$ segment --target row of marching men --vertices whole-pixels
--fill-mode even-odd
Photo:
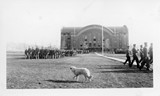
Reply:
[[[37,47],[35,48],[29,48],[25,50],[25,53],[26,59],[57,59],[63,57],[69,56],[73,56],[76,55],[76,51],[72,50],[61,50],[57,49],[45,48],[41,48],[41,49]]]
[[[148,46],[146,41],[144,44],[144,48],[143,45],[140,45],[140,49],[138,50],[136,50],[136,44],[133,44],[133,47],[130,53],[129,47],[129,45],[127,50],[126,53],[126,62],[125,60],[124,65],[128,62],[129,67],[133,67],[132,66],[135,60],[137,64],[137,68],[140,70],[141,70],[145,67],[143,66],[146,66],[146,69],[149,70],[150,70],[150,65],[153,64],[153,45],[151,42],[149,49],[147,48]],[[139,52],[140,56],[140,60],[137,55]],[[132,58],[134,59],[131,60],[131,52],[132,54]]]

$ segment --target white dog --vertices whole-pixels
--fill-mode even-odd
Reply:
[[[78,68],[74,66],[71,66],[70,69],[74,74],[75,76],[72,78],[75,79],[75,77],[78,82],[78,77],[79,75],[83,75],[84,76],[86,81],[88,80],[91,81],[92,76],[90,75],[90,71],[86,68]]]

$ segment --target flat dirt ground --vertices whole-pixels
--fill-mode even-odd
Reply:
[[[88,54],[77,54],[76,56],[72,57],[66,57],[58,59],[40,59],[38,60],[34,59],[30,60],[28,59],[24,59],[24,54],[22,53],[11,52],[7,53],[7,84],[7,89],[46,89],[63,88],[67,89],[68,88],[153,88],[153,72],[151,71],[146,71],[145,68],[141,71],[140,71],[134,66],[131,68],[128,67],[128,65],[122,65],[124,64],[117,61],[110,60],[96,55],[96,54],[92,53]],[[90,70],[93,77],[91,82],[85,82],[84,76],[80,76],[78,81],[73,80],[73,74],[69,68],[71,66],[81,67],[85,67]]]

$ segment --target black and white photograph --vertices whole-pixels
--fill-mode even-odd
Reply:
[[[2,87],[2,96],[28,96],[51,95],[55,96],[56,94],[62,96],[66,95],[69,96],[82,95],[86,96],[91,95],[98,96],[96,95],[121,96],[160,96],[158,89],[160,89],[160,84],[159,65],[157,58],[159,47],[158,33],[160,32],[160,0],[6,0],[2,0],[0,6],[0,44],[5,47],[1,47],[1,68],[2,78],[0,86]]]

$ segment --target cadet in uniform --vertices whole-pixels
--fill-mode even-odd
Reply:
[[[36,59],[39,59],[39,55],[40,51],[38,47],[36,47],[35,51],[35,55]]]
[[[132,66],[134,61],[136,60],[137,66],[138,69],[139,67],[139,61],[137,55],[136,44],[133,44],[132,52],[133,56],[133,59],[130,65],[131,68]]]
[[[29,46],[28,51],[28,59],[31,59],[32,50]]]
[[[148,54],[149,54],[150,59],[149,60],[150,65],[152,62],[153,64],[153,44],[151,43]]]
[[[142,61],[141,66],[139,68],[140,70],[144,67],[145,63],[148,71],[150,66],[149,65],[148,55],[147,48],[147,43],[145,41],[143,51],[144,57]]]
[[[140,45],[140,56],[141,60],[140,58],[139,63],[141,63],[144,57],[143,54],[143,45]]]
[[[126,60],[123,64],[125,65],[127,62],[128,60],[129,64],[128,63],[129,67],[131,63],[130,56],[129,46],[127,46],[126,55]]]

